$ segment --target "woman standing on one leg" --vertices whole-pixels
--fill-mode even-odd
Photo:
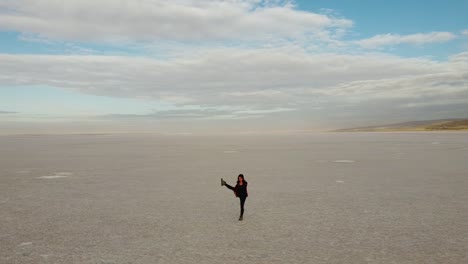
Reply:
[[[228,184],[221,178],[221,186],[225,186],[229,189],[234,191],[235,195],[240,199],[240,214],[239,221],[242,221],[243,219],[244,207],[245,201],[248,196],[247,187],[247,183],[244,178],[243,174],[239,174],[236,186],[234,187],[233,187]]]

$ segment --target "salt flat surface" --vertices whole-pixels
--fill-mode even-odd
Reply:
[[[39,179],[51,179],[66,178],[72,175],[74,173],[68,172],[57,172],[52,175],[47,175],[36,177]]]
[[[0,263],[79,263],[102,264],[157,263],[459,263],[468,263],[468,133],[326,133],[320,134],[288,136],[195,137],[189,136],[121,135],[4,136],[0,139]],[[243,222],[238,221],[239,202],[229,190],[219,185],[221,176],[232,185],[238,173],[243,173],[249,183],[249,196]]]
[[[352,160],[336,160],[332,162],[339,163],[353,163],[356,161]]]

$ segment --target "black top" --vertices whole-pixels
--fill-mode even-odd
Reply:
[[[234,188],[234,191],[237,197],[248,197],[247,186],[247,182],[244,182],[243,185],[237,184],[236,185]]]

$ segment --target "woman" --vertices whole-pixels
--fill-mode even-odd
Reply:
[[[247,186],[248,183],[245,180],[243,174],[239,174],[238,177],[237,183],[235,187],[233,187],[228,184],[221,178],[221,186],[225,186],[229,189],[234,191],[235,195],[240,199],[240,214],[239,221],[243,221],[244,206],[246,198],[248,197]]]

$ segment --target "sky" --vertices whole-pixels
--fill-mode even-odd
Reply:
[[[273,0],[4,0],[0,2],[0,134],[85,133],[236,134],[265,133],[298,133],[421,120],[468,117],[468,0],[439,1],[327,0],[289,1]]]

